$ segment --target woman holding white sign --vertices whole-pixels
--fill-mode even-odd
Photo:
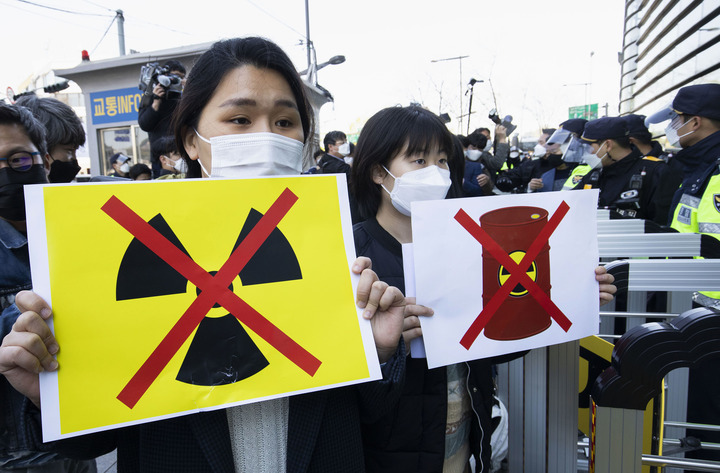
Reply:
[[[432,113],[418,106],[386,108],[371,117],[365,125],[358,140],[351,181],[355,198],[362,216],[368,219],[354,227],[357,254],[371,257],[379,279],[404,289],[403,261],[401,243],[412,243],[411,202],[458,196],[457,187],[464,173],[456,171],[457,163],[463,163],[462,151],[442,121]],[[506,361],[517,355],[510,355],[501,359],[479,360],[428,370],[425,358],[409,359],[406,365],[406,376],[402,399],[389,415],[373,423],[365,423],[362,428],[367,472],[449,472],[468,473],[470,456],[474,456],[478,472],[490,472],[490,445],[493,390],[491,363]],[[404,339],[406,344],[422,334],[418,317],[432,315],[432,309],[414,304],[411,299],[405,307]],[[598,267],[595,278],[600,282],[600,302],[610,301],[614,292],[613,277]]]
[[[117,449],[118,472],[228,472],[241,471],[264,472],[364,472],[359,422],[375,419],[397,398],[405,361],[404,346],[400,341],[405,301],[399,290],[380,281],[369,268],[369,260],[361,257],[352,267],[360,276],[357,298],[366,318],[371,319],[373,334],[384,377],[382,381],[294,396],[133,426],[61,441],[46,447],[80,458],[91,458]],[[276,44],[261,38],[251,37],[218,42],[199,58],[191,72],[173,120],[176,140],[188,167],[188,177],[252,177],[271,174],[300,175],[303,145],[311,134],[313,117],[303,84],[288,56]],[[0,348],[0,371],[17,390],[39,406],[38,371],[59,369],[54,358],[60,347],[45,322],[51,315],[50,307],[33,292],[23,292],[16,299],[22,313]],[[38,435],[37,411],[28,406],[27,430]]]

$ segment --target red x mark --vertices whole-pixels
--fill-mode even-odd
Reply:
[[[484,307],[460,341],[462,346],[469,349],[484,328],[517,284],[522,284],[528,291],[558,324],[567,333],[572,323],[562,312],[542,289],[528,276],[523,268],[528,268],[538,255],[569,209],[568,205],[564,200],[531,244],[522,260],[519,264],[514,261],[499,244],[495,241],[461,208],[457,213],[454,218],[509,271],[510,276],[498,291]]]
[[[298,199],[287,187],[213,277],[116,197],[112,196],[101,209],[156,254],[202,291],[119,394],[117,398],[131,409],[135,405],[217,301],[244,324],[312,377],[320,367],[321,362],[231,291],[228,286],[263,243]]]

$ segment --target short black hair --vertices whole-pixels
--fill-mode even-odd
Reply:
[[[175,136],[167,135],[159,138],[152,142],[151,147],[151,152],[153,156],[159,156],[163,155],[167,156],[172,153],[178,153],[177,144],[174,137]]]
[[[554,128],[543,128],[542,130],[542,134],[547,134],[549,138],[550,137],[555,133],[556,129]]]
[[[451,180],[460,177],[460,183],[462,175],[452,171],[456,168],[454,161],[458,159],[458,151],[462,155],[455,144],[454,137],[437,115],[419,106],[413,105],[405,107],[389,107],[378,112],[367,121],[360,134],[354,156],[351,177],[351,188],[361,216],[366,219],[375,217],[381,201],[381,187],[373,181],[373,172],[377,165],[388,166],[391,160],[403,152],[409,154],[422,154],[437,149],[448,157],[451,174]]]
[[[333,145],[339,140],[347,141],[346,134],[341,131],[331,131],[325,135],[323,142],[325,152],[328,153],[328,147],[331,143]]]
[[[47,150],[45,134],[46,132],[44,127],[40,121],[34,117],[32,113],[27,109],[21,106],[13,105],[0,101],[0,125],[7,125],[16,124],[22,127],[43,158],[46,154]]]
[[[150,169],[147,165],[142,163],[138,163],[130,167],[129,171],[129,175],[132,180],[135,180],[139,175],[144,174],[149,174],[152,178],[152,173]]]
[[[175,71],[180,72],[184,74],[186,74],[186,69],[183,64],[176,60],[169,60],[167,61],[166,61],[163,67],[167,67],[168,68],[170,72]]]
[[[482,133],[480,128],[473,131],[467,138],[468,142],[468,146],[471,145],[480,150],[484,149],[487,144],[488,137]]]
[[[463,147],[463,148],[467,148],[470,143],[468,137],[464,135],[459,134],[455,136],[460,140],[460,142]]]
[[[34,116],[43,124],[46,130],[46,141],[47,149],[50,150],[58,145],[71,145],[77,148],[83,145],[86,140],[86,134],[80,119],[70,106],[54,98],[40,98],[33,94],[21,96],[16,102],[16,105],[24,107],[31,111]]]
[[[625,148],[631,148],[630,136],[626,136],[622,137],[610,138],[611,140],[616,142],[620,147]]]

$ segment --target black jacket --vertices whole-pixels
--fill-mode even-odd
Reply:
[[[653,220],[660,224],[666,224],[666,213],[662,208],[667,209],[667,202],[661,202],[657,191],[666,171],[667,166],[663,161],[656,158],[643,158],[639,150],[634,147],[630,154],[622,159],[610,165],[587,173],[573,190],[588,188],[600,188],[598,208],[606,208],[620,211],[624,216],[628,217]]]
[[[405,473],[442,472],[444,458],[447,403],[447,367],[428,369],[425,359],[407,358],[405,380],[401,398],[396,406],[381,420],[371,423],[364,423],[362,429],[366,468],[367,473]],[[493,398],[492,365],[490,359],[469,361],[468,389],[475,415],[470,434],[471,451],[476,458],[479,472],[488,472],[490,467],[490,456],[491,418]],[[357,256],[369,256],[372,260],[374,269],[380,279],[399,288],[404,292],[403,266],[401,244],[382,228],[374,218],[353,226]]]
[[[523,161],[519,166],[514,167],[498,176],[496,183],[496,187],[503,192],[525,192],[531,179],[543,177],[541,176],[547,172],[555,168],[555,166],[551,166],[547,159],[540,158],[536,159]],[[545,189],[545,191],[553,189]]]
[[[349,181],[351,170],[351,166],[346,163],[342,158],[338,158],[334,156],[327,154],[324,154],[319,163],[323,173],[345,173]]]

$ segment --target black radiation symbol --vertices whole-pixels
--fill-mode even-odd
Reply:
[[[511,274],[504,266],[500,265],[498,272],[498,281],[500,287],[510,278]],[[517,284],[510,293],[510,296],[515,297],[521,297],[528,294],[528,290],[521,284]],[[534,260],[525,272],[533,281],[537,281],[537,266]],[[518,250],[510,253],[509,256],[515,263],[519,265],[526,253],[523,251]]]
[[[252,376],[268,366],[268,361],[240,323],[231,313],[221,317],[204,317],[197,329],[176,379],[189,384],[207,386],[231,384]],[[188,281],[179,273],[134,237],[124,254],[119,268],[115,295],[118,301],[185,293],[188,289]],[[276,227],[238,275],[243,286],[278,282],[302,279],[301,269],[293,248],[280,230]],[[191,257],[160,213],[147,222],[156,230],[185,254]],[[228,254],[235,250],[261,218],[262,214],[252,208],[236,241]],[[209,235],[208,244],[216,244]]]

